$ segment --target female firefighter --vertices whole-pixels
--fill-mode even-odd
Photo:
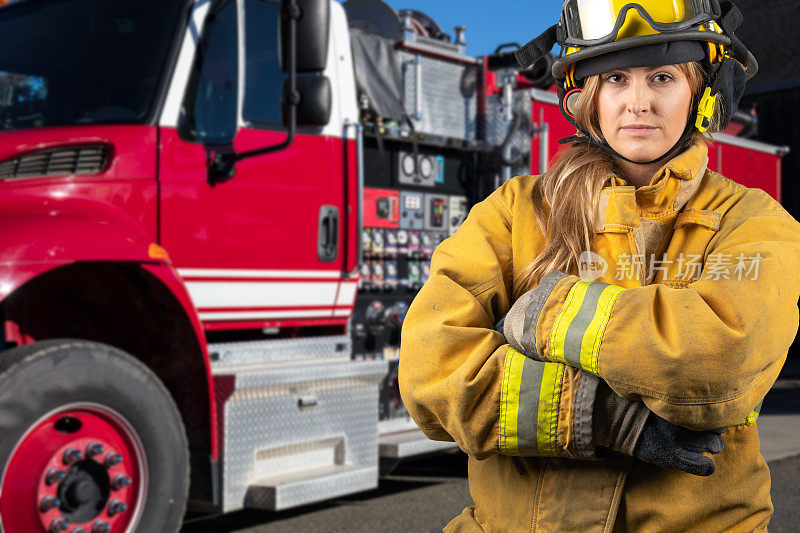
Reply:
[[[797,331],[800,288],[800,224],[762,190],[745,188],[709,169],[704,132],[724,130],[758,64],[734,33],[742,18],[729,0],[641,1],[631,4],[601,0],[566,0],[559,23],[516,53],[522,67],[528,67],[558,42],[563,50],[553,67],[564,115],[578,130],[552,168],[541,176],[516,176],[473,207],[462,227],[434,251],[430,277],[409,308],[402,332],[399,385],[407,410],[430,439],[453,440],[469,455],[469,484],[474,504],[450,522],[445,531],[752,531],[765,529],[772,515],[769,470],[760,453],[756,421],[760,404],[779,373]]]

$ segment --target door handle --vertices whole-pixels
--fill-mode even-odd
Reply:
[[[339,239],[339,212],[337,207],[326,205],[320,207],[318,231],[318,257],[321,261],[328,262],[334,261],[338,257]]]

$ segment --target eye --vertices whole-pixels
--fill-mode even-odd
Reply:
[[[623,81],[624,81],[624,79],[622,73],[614,72],[616,73],[611,73],[604,76],[604,81],[612,83],[619,83]]]
[[[671,81],[675,79],[672,75],[665,73],[657,73],[653,78],[653,80],[659,83],[666,83]]]

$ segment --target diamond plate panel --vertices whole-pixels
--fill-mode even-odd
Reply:
[[[294,478],[287,476],[278,480],[264,480],[249,488],[247,496],[247,507],[252,508],[276,510],[282,510],[312,502],[319,501],[321,494],[325,498],[332,498],[378,487],[378,469],[371,467],[356,468],[345,466],[340,467],[336,466],[323,469],[315,469],[309,472],[311,477],[302,477]]]
[[[420,103],[421,120],[415,120],[416,100],[416,79],[415,54],[400,50],[397,54],[403,68],[404,99],[407,113],[414,121],[416,132],[468,140],[476,140],[477,96],[477,81],[478,67],[439,60],[421,55],[422,82]]]
[[[300,359],[341,358],[350,358],[352,346],[351,336],[347,335],[338,336],[323,336],[306,339],[281,339],[208,344],[208,350],[212,357],[212,373],[225,373],[228,367],[239,365],[248,365]]]
[[[301,479],[310,474],[309,469],[340,468],[348,466],[355,468],[378,468],[377,424],[378,420],[378,384],[388,369],[385,361],[354,361],[340,362],[317,360],[289,366],[248,370],[235,374],[235,387],[224,405],[222,458],[223,512],[238,510],[248,504],[248,488],[263,486],[265,479],[287,476]],[[323,500],[336,495],[336,483],[326,483],[321,476],[318,482],[298,483],[279,505],[284,506]]]

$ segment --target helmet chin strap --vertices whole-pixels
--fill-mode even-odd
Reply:
[[[595,139],[575,121],[570,120],[576,127],[581,134],[568,137],[559,140],[559,144],[566,144],[574,142],[584,142],[598,147],[612,155],[630,163],[642,165],[648,165],[659,162],[664,159],[674,151],[688,141],[691,137],[695,126],[691,122],[688,122],[683,134],[676,144],[660,157],[646,162],[634,161],[621,155],[609,145],[605,139],[599,141]]]

